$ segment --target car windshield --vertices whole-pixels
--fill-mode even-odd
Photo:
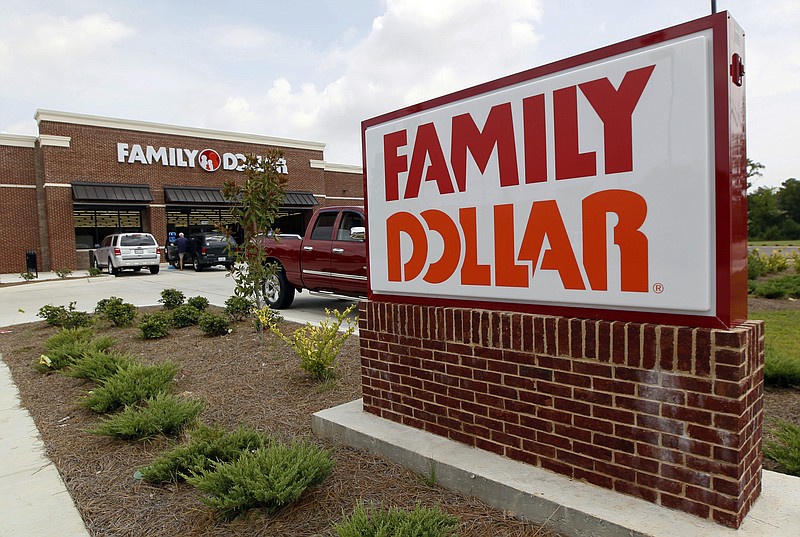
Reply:
[[[127,235],[121,237],[120,246],[151,246],[155,245],[155,241],[153,237],[149,235]]]
[[[205,241],[207,246],[212,246],[222,244],[227,244],[236,245],[236,241],[224,235],[215,235],[211,236],[206,236]]]

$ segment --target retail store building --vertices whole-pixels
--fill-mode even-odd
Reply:
[[[363,205],[363,176],[361,166],[326,164],[323,143],[60,112],[40,109],[35,113],[39,136],[0,133],[0,273],[20,273],[26,270],[26,252],[36,252],[38,270],[81,269],[89,267],[90,250],[108,234],[119,231],[142,231],[152,233],[163,246],[178,232],[208,231],[229,220],[229,206],[220,193],[225,181],[243,181],[242,165],[247,154],[264,155],[273,148],[281,151],[285,157],[278,170],[288,178],[279,227],[285,233],[300,233],[315,209],[324,205]]]

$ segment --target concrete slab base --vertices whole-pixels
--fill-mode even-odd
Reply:
[[[363,412],[361,399],[313,414],[312,427],[316,434],[354,447],[381,454],[421,475],[433,477],[442,486],[480,499],[490,505],[512,512],[520,519],[527,520],[568,536],[581,537],[695,537],[800,537],[800,478],[764,471],[762,494],[739,529],[733,530],[699,518],[592,485],[576,481],[542,469],[515,461]]]

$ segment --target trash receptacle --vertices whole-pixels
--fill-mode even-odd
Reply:
[[[37,255],[35,251],[26,251],[25,258],[26,256],[26,272],[33,273],[38,277]]]

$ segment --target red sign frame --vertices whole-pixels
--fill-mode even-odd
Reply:
[[[369,127],[523,82],[612,57],[710,29],[713,41],[713,98],[715,221],[715,291],[716,303],[715,314],[711,316],[540,304],[463,300],[422,296],[407,296],[373,293],[371,283],[369,299],[391,302],[438,306],[453,306],[526,312],[582,318],[679,325],[727,329],[747,320],[747,226],[745,101],[743,75],[744,40],[742,30],[726,11],[518,73],[362,121],[362,149],[364,174],[364,191],[368,194],[366,131]],[[365,195],[365,209],[369,215],[368,199]]]

